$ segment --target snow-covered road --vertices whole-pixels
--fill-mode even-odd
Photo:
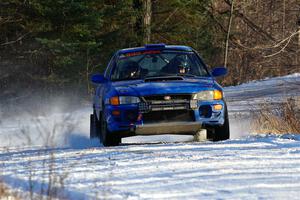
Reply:
[[[53,180],[57,178],[57,186],[60,186],[60,177],[63,177],[64,192],[59,195],[72,199],[221,199],[298,199],[300,195],[300,138],[293,138],[293,136],[286,136],[282,138],[271,136],[252,136],[247,138],[215,143],[210,142],[200,143],[195,143],[132,145],[111,148],[63,149],[46,150],[26,149],[1,154],[0,158],[2,163],[4,180],[13,188],[20,187],[20,190],[28,191],[31,179],[32,191],[39,194],[41,185],[47,190],[49,181],[48,170],[52,170]]]
[[[226,88],[226,93],[230,110],[232,139],[227,141],[214,143],[210,142],[167,143],[134,145],[124,145],[119,147],[105,148],[99,146],[96,141],[88,141],[88,116],[90,109],[86,108],[64,115],[54,112],[45,116],[35,117],[21,116],[17,123],[10,121],[0,124],[0,175],[3,181],[10,187],[18,191],[23,195],[32,195],[37,197],[46,196],[50,191],[53,196],[70,199],[300,199],[300,136],[290,135],[279,136],[269,135],[249,135],[249,122],[247,118],[235,117],[236,113],[244,113],[261,103],[270,102],[281,102],[287,97],[300,98],[300,74],[295,74],[290,76],[249,83],[240,86]],[[165,136],[158,138],[143,138],[139,137],[123,140],[127,143],[166,141],[182,141],[182,137]],[[55,148],[42,147],[46,144],[59,146]],[[64,121],[63,126],[58,122]],[[192,139],[187,136],[186,140]]]

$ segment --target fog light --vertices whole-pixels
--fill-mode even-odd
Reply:
[[[114,110],[113,112],[112,110],[112,115],[117,116],[121,115],[120,114],[120,111],[118,110]]]
[[[220,104],[215,105],[213,106],[214,108],[214,110],[222,110],[223,106]]]

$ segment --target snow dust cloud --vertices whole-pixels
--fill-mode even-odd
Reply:
[[[71,106],[67,98],[55,98],[55,100],[49,100],[45,102],[36,101],[36,107],[34,104],[21,106],[19,105],[14,109],[10,109],[9,114],[1,112],[0,129],[0,147],[20,147],[33,146],[62,147],[83,148],[99,145],[99,141],[90,141],[89,136],[89,114],[92,110],[87,106],[80,105],[76,106]]]
[[[230,139],[237,139],[244,138],[250,135],[251,135],[251,119],[249,118],[245,118],[239,117],[241,118],[235,117],[229,117],[230,123]]]

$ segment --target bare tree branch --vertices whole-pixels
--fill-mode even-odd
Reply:
[[[32,32],[29,32],[25,34],[16,39],[17,40],[7,42],[0,44],[0,46],[3,46],[12,44],[17,42],[21,40],[29,34]]]
[[[249,47],[243,44],[238,40],[235,40],[235,41],[240,47],[250,50],[261,50],[274,49],[279,47],[283,45],[284,44],[285,44],[284,47],[285,49],[290,42],[293,37],[299,34],[300,34],[300,30],[298,31],[297,31],[293,33],[289,36],[279,41],[273,45],[264,45],[266,46],[260,45],[252,47]]]
[[[228,54],[229,42],[231,31],[232,22],[234,9],[234,0],[232,0],[231,5],[230,17],[229,19],[227,31],[227,35],[225,45],[225,51],[224,62],[224,66],[227,67]]]
[[[274,48],[279,47],[283,42],[287,41],[285,45],[277,52],[273,54],[265,56],[263,57],[267,58],[272,57],[279,54],[284,51],[289,44],[292,38],[300,33],[300,30],[292,34],[288,37],[278,43],[279,44],[274,45]]]

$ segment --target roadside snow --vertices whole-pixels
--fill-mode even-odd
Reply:
[[[300,107],[300,73],[290,75],[281,77],[270,78],[259,81],[254,81],[236,86],[226,87],[225,90],[225,96],[228,102],[229,110],[232,114],[241,113],[246,114],[252,111],[259,110],[261,105],[266,104],[280,104],[288,98],[294,98],[297,102]]]

